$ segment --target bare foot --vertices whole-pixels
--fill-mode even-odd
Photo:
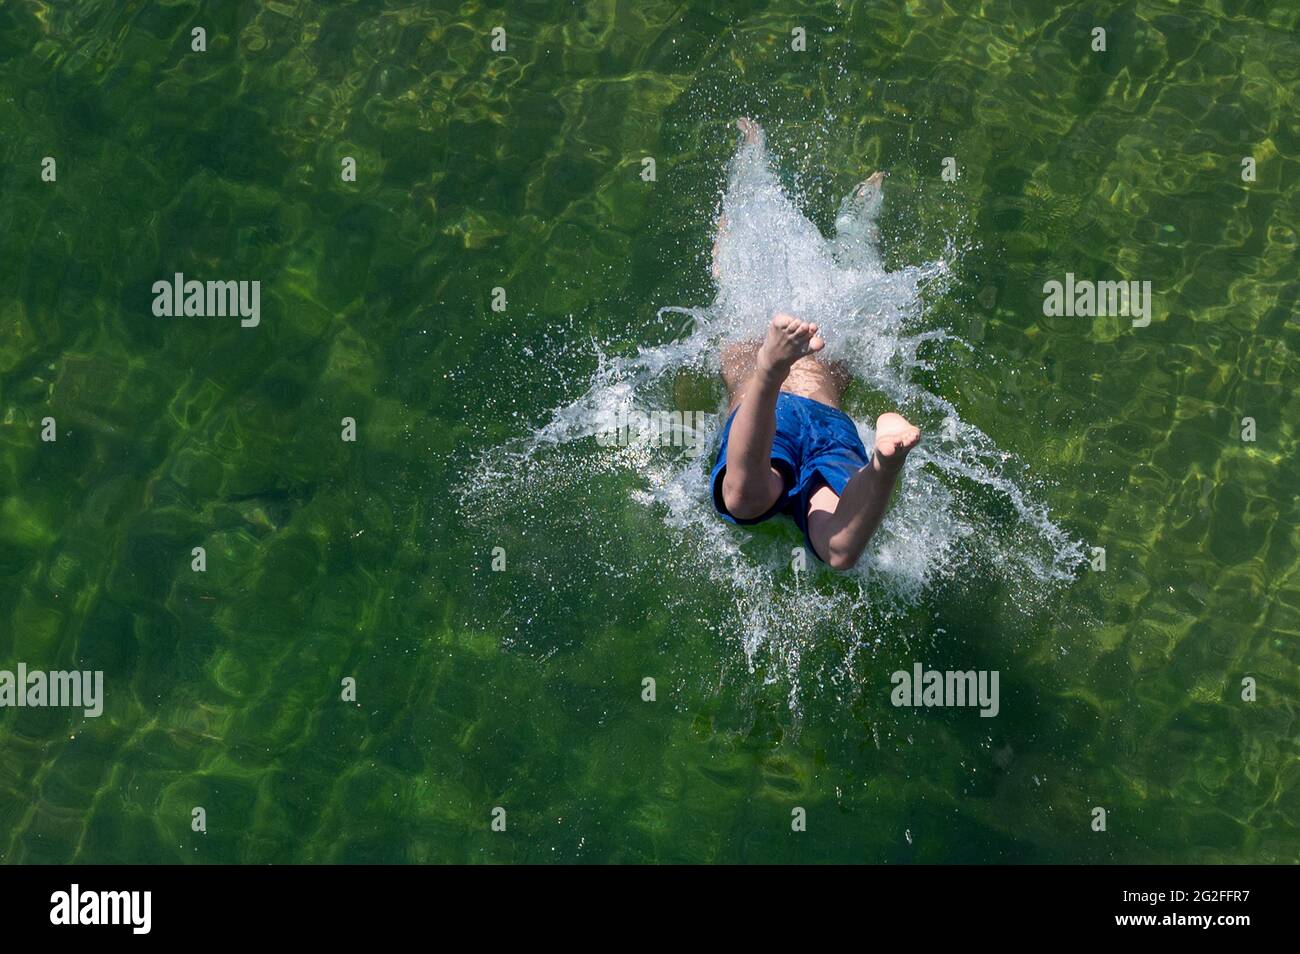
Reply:
[[[880,415],[876,423],[874,455],[881,470],[895,471],[902,468],[907,453],[920,443],[920,431],[899,414],[890,412]]]
[[[842,203],[836,218],[836,231],[852,238],[866,238],[872,242],[876,241],[877,236],[873,221],[878,214],[883,202],[883,183],[886,173],[882,171],[877,171],[856,186]]]
[[[737,126],[743,134],[743,141],[745,145],[755,144],[761,142],[763,137],[763,131],[760,125],[751,119],[746,117],[741,117],[736,120]]]
[[[826,344],[818,334],[818,325],[801,321],[793,316],[779,313],[772,318],[765,339],[756,356],[756,372],[764,372],[783,382],[795,361],[802,357],[820,351]]]
[[[884,179],[887,173],[883,171],[876,171],[858,186],[857,193],[859,197],[866,197],[869,193],[881,191]]]

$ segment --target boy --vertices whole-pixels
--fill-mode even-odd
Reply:
[[[724,519],[748,526],[785,512],[795,520],[815,556],[836,570],[848,570],[856,564],[887,509],[891,492],[909,451],[920,442],[920,431],[897,413],[883,413],[876,422],[874,450],[869,459],[852,420],[839,407],[847,376],[839,369],[814,357],[825,346],[818,327],[787,314],[773,316],[764,341],[729,344],[722,353],[722,371],[729,393],[729,413],[711,480],[714,506]],[[762,131],[750,120],[742,119],[737,121],[748,145],[756,143]],[[880,186],[880,172],[858,187],[859,199]]]

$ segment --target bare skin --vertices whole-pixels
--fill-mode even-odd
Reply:
[[[885,171],[877,171],[857,186],[857,191],[860,196],[865,196],[871,189],[880,187],[886,175]]]
[[[730,431],[727,467],[722,480],[722,498],[731,516],[749,520],[769,512],[785,489],[781,474],[772,466],[771,453],[776,426],[775,409],[779,393],[784,390],[839,409],[850,376],[845,366],[820,360],[814,356],[826,346],[817,326],[785,314],[774,315],[763,342],[736,342],[724,347],[721,360],[731,410],[736,412]],[[878,417],[872,459],[851,477],[840,496],[824,485],[811,496],[808,515],[809,537],[817,554],[833,568],[844,571],[855,565],[885,514],[893,488],[908,452],[920,442],[920,431],[897,413],[886,413]],[[763,130],[752,120],[743,117],[736,122],[747,146],[762,143]],[[857,187],[856,194],[863,198],[880,189],[885,173],[876,172]],[[713,267],[715,278],[718,273],[718,248],[714,242]],[[726,231],[725,219],[718,220],[719,234]]]
[[[775,315],[762,342],[735,342],[723,349],[722,362],[730,409],[736,412],[728,442],[727,469],[723,475],[723,502],[731,515],[743,520],[762,516],[773,508],[786,485],[772,464],[772,439],[776,434],[776,398],[784,390],[838,409],[849,379],[848,369],[814,356],[826,346],[817,326],[789,315]],[[809,537],[817,554],[833,568],[843,571],[856,565],[889,506],[889,497],[909,451],[920,443],[920,431],[896,413],[885,413],[876,419],[876,436],[870,462],[851,477],[839,496],[826,485],[815,491],[809,503]],[[757,122],[743,118],[735,122],[747,146],[762,143],[763,131]],[[878,171],[857,186],[859,199],[879,191],[885,174]],[[714,243],[714,276],[719,277],[718,246]],[[728,228],[724,217],[717,222],[720,235]]]
[[[783,476],[771,465],[771,452],[776,427],[775,410],[778,395],[791,373],[792,366],[801,358],[823,348],[825,343],[817,334],[817,327],[786,315],[777,315],[769,326],[766,339],[756,348],[751,364],[746,368],[743,353],[728,348],[723,357],[724,375],[730,389],[738,374],[746,371],[744,379],[731,394],[731,403],[736,409],[729,437],[727,466],[722,483],[723,501],[731,515],[740,519],[753,519],[769,512],[784,488]],[[727,372],[729,358],[733,371],[730,377]]]
[[[736,343],[725,348],[721,362],[732,408],[738,408],[730,430],[727,467],[722,480],[722,498],[731,516],[749,520],[769,512],[785,489],[782,477],[770,462],[776,424],[775,411],[778,394],[783,390],[838,408],[847,375],[811,356],[825,347],[817,326],[780,313],[773,318],[763,343]],[[837,571],[854,567],[885,514],[891,494],[908,452],[920,442],[920,430],[892,411],[878,417],[872,460],[851,477],[840,496],[828,486],[819,487],[810,500],[808,518],[809,537],[818,556]]]

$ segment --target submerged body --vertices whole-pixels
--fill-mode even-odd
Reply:
[[[795,520],[815,556],[838,571],[854,567],[885,513],[894,484],[909,451],[919,443],[920,431],[895,412],[883,414],[877,419],[873,452],[868,456],[851,419],[838,408],[850,376],[843,366],[815,356],[826,346],[817,325],[780,312],[771,319],[764,341],[736,342],[724,347],[721,362],[731,410],[711,478],[714,506],[725,519],[747,526],[783,513]],[[841,206],[833,252],[836,259],[857,268],[879,267],[874,220],[880,206],[880,172],[859,185]],[[762,149],[762,133],[757,125],[743,118],[738,124],[745,136],[741,151]],[[714,275],[720,277],[723,260],[718,248],[727,236],[724,218],[714,256]]]

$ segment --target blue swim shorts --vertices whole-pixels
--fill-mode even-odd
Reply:
[[[727,512],[722,493],[730,430],[735,416],[734,410],[723,428],[720,446],[711,477],[713,504],[721,517],[739,525],[753,525],[764,521],[779,513],[791,516],[804,536],[807,547],[819,559],[808,535],[807,516],[811,497],[822,486],[829,486],[838,496],[853,475],[870,461],[852,418],[842,411],[806,397],[780,392],[776,406],[776,427],[770,462],[784,479],[785,491],[766,514],[753,519],[737,519]]]

